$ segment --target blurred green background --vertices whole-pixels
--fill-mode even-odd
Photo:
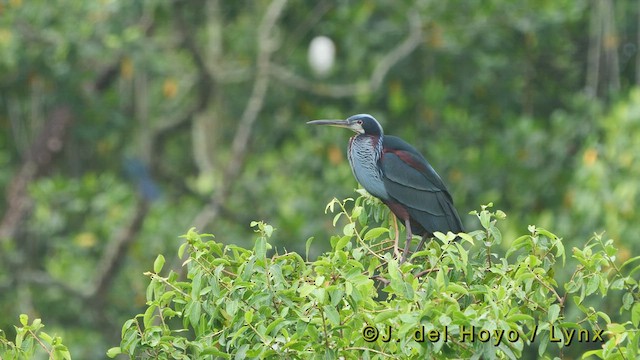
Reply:
[[[146,279],[142,274],[162,252],[179,268],[178,237],[191,227],[215,234],[219,242],[252,245],[251,220],[264,220],[277,228],[276,247],[304,253],[305,240],[313,236],[312,254],[327,250],[332,217],[323,213],[331,198],[354,197],[357,186],[345,157],[348,131],[307,127],[306,120],[370,113],[380,120],[386,133],[401,136],[425,155],[447,183],[468,231],[478,228],[468,212],[490,201],[509,215],[503,226],[506,246],[530,224],[548,228],[564,238],[566,249],[585,243],[594,232],[606,231],[620,249],[621,261],[639,253],[640,129],[640,5],[639,1],[511,0],[468,1],[246,1],[0,0],[0,272],[0,328],[10,333],[20,313],[42,318],[48,332],[61,335],[75,358],[103,358],[107,348],[118,345],[122,323],[144,307]],[[610,304],[614,316],[620,304]]]

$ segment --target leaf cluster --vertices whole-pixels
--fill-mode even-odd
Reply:
[[[637,281],[632,276],[640,267],[637,257],[619,265],[615,263],[613,243],[596,236],[581,249],[573,248],[573,255],[580,263],[569,282],[559,285],[554,275],[557,268],[564,265],[566,255],[562,239],[547,230],[530,225],[528,233],[514,240],[505,257],[494,253],[491,246],[503,240],[496,222],[505,218],[504,211],[491,211],[491,203],[475,213],[482,228],[468,234],[436,233],[424,250],[413,254],[410,261],[400,264],[394,254],[394,226],[368,227],[362,221],[381,213],[382,206],[366,196],[357,199],[333,200],[326,209],[336,213],[334,222],[343,221],[341,234],[330,238],[332,249],[314,261],[305,260],[295,252],[276,252],[269,243],[275,228],[262,222],[253,222],[257,235],[252,249],[223,244],[192,229],[185,236],[177,255],[189,254],[181,270],[164,270],[165,257],[159,255],[149,276],[146,311],[125,322],[120,346],[109,350],[109,355],[126,354],[133,358],[187,359],[192,358],[334,358],[357,359],[390,358],[517,358],[535,349],[541,358],[548,358],[568,352],[609,359],[632,359],[638,355],[639,290]],[[604,311],[584,305],[590,297],[611,295],[614,291],[623,293],[620,312],[630,320],[615,324]],[[589,334],[579,339],[572,334]]]
[[[45,326],[40,319],[35,319],[30,325],[28,315],[22,314],[19,318],[21,326],[15,326],[16,334],[14,342],[7,340],[5,333],[0,329],[0,359],[4,359],[8,360],[15,359],[32,359],[37,355],[46,353],[49,359],[58,360],[70,360],[71,356],[68,348],[64,345],[60,336],[53,336],[41,330]]]

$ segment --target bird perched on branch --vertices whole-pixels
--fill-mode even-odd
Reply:
[[[413,234],[419,235],[423,237],[415,251],[420,250],[426,238],[430,237],[437,231],[444,233],[450,231],[454,233],[462,232],[463,228],[451,196],[442,180],[429,163],[416,149],[398,137],[385,135],[381,126],[375,118],[368,114],[358,114],[343,120],[313,120],[306,124],[335,126],[350,129],[356,133],[349,141],[348,152],[348,159],[356,180],[372,195],[380,199],[397,217],[403,221],[406,228],[406,243],[403,251],[402,262],[406,260]]]

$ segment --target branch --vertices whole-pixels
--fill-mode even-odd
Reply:
[[[94,282],[95,286],[86,297],[90,299],[94,300],[95,304],[100,304],[104,300],[105,296],[113,281],[118,273],[129,247],[134,241],[136,236],[142,228],[144,221],[149,209],[149,202],[140,197],[132,219],[128,226],[120,230],[112,241],[110,241],[109,247],[103,256],[98,267],[97,277]]]
[[[183,115],[177,118],[169,120],[156,126],[152,129],[153,134],[152,136],[151,151],[157,154],[162,153],[163,145],[168,139],[173,137],[176,132],[188,128],[197,115],[207,108],[209,100],[215,91],[216,83],[213,72],[207,65],[207,62],[198,47],[193,35],[195,32],[190,29],[187,22],[184,18],[184,12],[183,8],[187,2],[179,1],[173,2],[175,28],[179,35],[181,46],[188,51],[197,70],[197,97],[193,106]],[[151,166],[156,168],[156,163]]]
[[[361,82],[342,84],[333,84],[319,83],[313,80],[309,80],[294,73],[281,66],[272,65],[272,74],[278,80],[286,84],[295,88],[319,95],[335,98],[351,97],[366,94],[377,91],[381,86],[386,76],[393,66],[413,52],[420,45],[423,36],[421,19],[416,12],[411,12],[407,15],[410,25],[410,32],[406,39],[382,58],[378,63],[367,81]]]
[[[274,0],[269,6],[258,28],[258,40],[257,71],[251,96],[247,103],[245,110],[240,119],[232,145],[231,157],[223,174],[223,183],[220,189],[212,198],[210,202],[195,218],[193,222],[194,226],[199,229],[203,228],[218,217],[222,206],[227,200],[230,194],[232,187],[240,173],[245,159],[247,148],[257,117],[263,106],[267,90],[270,70],[270,58],[276,48],[272,33],[274,27],[284,8],[287,0]]]
[[[6,191],[7,209],[0,223],[0,243],[14,237],[19,227],[31,206],[31,202],[27,190],[29,184],[36,178],[45,171],[52,161],[55,154],[59,153],[62,149],[67,131],[72,122],[72,112],[67,106],[61,106],[54,110],[51,116],[40,133],[34,140],[20,169],[12,180]]]
[[[80,298],[86,298],[88,295],[80,289],[77,288],[65,282],[60,280],[53,277],[46,271],[41,271],[34,270],[26,272],[23,276],[23,281],[33,284],[40,285],[47,288],[56,287],[63,291],[68,295]]]
[[[636,86],[640,86],[640,26],[637,26],[637,31],[636,36],[637,38],[636,51],[635,78]],[[637,24],[640,24],[640,2],[638,2],[637,16],[638,16],[637,20]]]

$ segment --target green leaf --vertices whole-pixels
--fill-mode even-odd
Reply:
[[[178,258],[182,259],[185,251],[189,244],[185,242],[186,243],[181,244],[178,250]]]
[[[309,253],[311,245],[314,239],[314,237],[309,237],[311,238],[308,238],[305,244],[305,258],[308,262],[309,257]]]
[[[387,234],[389,234],[389,229],[385,227],[376,227],[378,228],[373,228],[368,231],[367,232],[363,238],[365,241],[375,239],[386,233]]]
[[[489,231],[494,240],[494,243],[499,245],[502,241],[502,235],[499,229],[496,227],[492,225],[489,227]]]
[[[631,258],[627,260],[621,265],[620,269],[624,268],[626,266],[631,264],[636,261],[640,260],[640,256],[636,256],[636,257]]]
[[[18,329],[16,329],[17,331],[15,339],[15,343],[16,347],[21,348],[23,343],[24,337],[26,333],[26,330]]]
[[[632,322],[633,324],[636,328],[640,326],[640,302],[636,302],[633,306],[632,308],[631,315]]]
[[[266,258],[266,254],[267,242],[266,237],[262,236],[259,236],[256,240],[254,249],[256,256],[258,259],[262,259]]]
[[[545,229],[541,228],[536,228],[538,234],[542,235],[548,238],[553,240],[557,240],[558,238],[556,235]]]
[[[41,339],[50,344],[52,344],[53,340],[53,339],[50,335],[45,332],[39,332],[38,335]]]
[[[337,213],[334,217],[332,222],[332,226],[334,226],[335,227],[337,222],[342,215],[344,215],[344,213],[340,212],[341,213]]]
[[[455,283],[451,282],[447,285],[446,290],[449,291],[456,293],[463,294],[465,295],[468,294],[468,290],[464,287]]]
[[[253,319],[254,311],[253,309],[250,309],[244,313],[244,319],[246,323],[251,323]]]
[[[264,227],[264,231],[267,237],[271,237],[275,229],[272,225],[266,224]]]
[[[627,310],[631,308],[631,307],[634,302],[634,298],[632,293],[631,293],[628,292],[623,295],[622,300],[623,308]]]
[[[336,203],[339,203],[339,201],[337,198],[333,198],[327,205],[325,208],[325,215],[329,210],[332,214],[334,212],[334,208]],[[335,227],[335,224],[334,225]]]
[[[118,355],[122,353],[122,349],[119,347],[113,347],[109,349],[108,349],[106,353],[106,354],[109,358],[113,358]]]
[[[26,314],[21,314],[20,316],[19,314],[19,319],[20,323],[24,326],[28,326],[28,315]]]
[[[201,272],[197,272],[193,278],[191,286],[191,297],[194,299],[198,299],[200,292],[202,288],[202,278],[203,274]]]
[[[225,302],[225,309],[227,313],[231,316],[236,316],[234,315],[238,312],[239,306],[239,304],[237,300],[230,300]]]
[[[335,251],[339,251],[343,249],[350,241],[351,239],[351,235],[345,235],[337,242],[335,247]]]
[[[358,218],[362,212],[363,208],[360,206],[355,206],[352,211],[351,218],[354,219]]]
[[[231,355],[227,353],[225,353],[214,347],[205,347],[200,353],[200,355],[213,355],[214,357],[227,359],[231,359]]]
[[[521,248],[527,246],[528,244],[530,249],[530,235],[523,235],[514,240],[509,248],[506,253],[505,257],[508,257],[515,252]]]
[[[514,315],[507,316],[506,321],[510,323],[522,322],[523,321],[533,322],[535,320],[532,316],[524,314],[512,314]]]
[[[593,274],[593,276],[588,280],[587,285],[585,290],[587,296],[595,292],[598,288],[600,284],[601,277],[597,274]]]
[[[397,310],[388,309],[390,310],[385,310],[381,312],[374,318],[374,322],[377,323],[381,323],[388,319],[395,317],[399,314]]]
[[[388,270],[389,276],[391,280],[399,280],[400,278],[398,266],[398,262],[394,259],[391,259],[388,263]]]
[[[143,317],[143,323],[145,328],[148,328],[152,326],[152,322],[154,313],[157,307],[156,306],[156,305],[151,304],[146,310]]]
[[[481,211],[480,216],[479,216],[481,224],[484,229],[489,229],[490,223],[490,215],[488,211]]]
[[[592,350],[588,351],[583,354],[582,355],[581,359],[589,359],[593,357],[596,357],[602,359],[604,358],[602,349],[597,349],[599,350]]]
[[[196,301],[191,303],[190,303],[188,307],[188,311],[184,311],[187,313],[184,315],[188,316],[189,321],[194,328],[197,327],[200,319],[201,311],[201,303]]]
[[[277,318],[267,326],[266,331],[265,329],[265,334],[271,335],[275,336],[277,334],[271,334],[271,333],[278,325],[284,321],[285,321],[285,318],[281,317]]]
[[[548,321],[552,324],[554,324],[556,321],[560,312],[560,306],[557,304],[553,304],[549,307],[548,314]]]
[[[626,329],[624,325],[617,323],[611,323],[607,324],[607,330],[615,334],[620,334],[626,332],[627,329]]]
[[[597,311],[596,314],[603,319],[604,319],[607,324],[611,323],[611,320],[609,316],[605,313],[601,311]]]
[[[158,255],[154,262],[153,267],[155,273],[160,273],[165,263],[165,259],[163,255],[161,254],[159,255]]]
[[[304,283],[298,290],[298,291],[301,297],[306,297],[310,294],[311,294],[314,289],[317,288],[313,285],[308,283]]]
[[[336,308],[330,305],[326,305],[322,307],[327,318],[334,326],[338,326],[340,323],[340,316]]]
[[[473,245],[474,243],[473,237],[470,235],[466,233],[458,233],[457,235],[463,240],[468,242]]]
[[[355,231],[355,226],[357,225],[353,222],[349,222],[351,223],[346,224],[343,229],[343,234],[346,236],[353,236]]]

